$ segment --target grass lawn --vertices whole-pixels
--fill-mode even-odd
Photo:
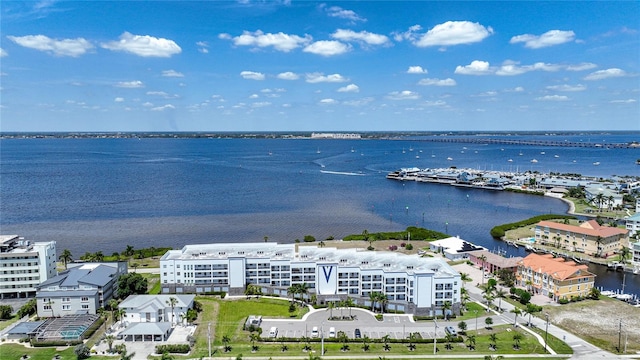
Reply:
[[[147,279],[147,293],[150,294],[160,294],[161,288],[160,278],[160,274],[140,273],[143,277]]]
[[[0,345],[0,353],[2,359],[13,360],[13,359],[17,360],[25,354],[29,355],[29,360],[51,360],[57,353],[64,360],[75,360],[76,358],[73,347],[67,347],[57,348],[53,347],[49,348],[28,348],[20,344],[11,343],[8,343]]]
[[[10,319],[0,321],[0,330],[2,330],[6,328],[12,324],[18,321],[19,319],[17,315],[13,315]]]

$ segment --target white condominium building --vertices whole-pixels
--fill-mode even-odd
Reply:
[[[243,294],[248,284],[254,284],[261,288],[263,294],[271,294],[285,297],[288,289],[294,285],[306,284],[308,288],[308,299],[314,297],[319,304],[351,298],[360,306],[371,306],[370,294],[381,293],[386,296],[385,309],[420,315],[439,315],[443,313],[443,307],[447,302],[451,304],[451,310],[455,313],[459,312],[461,282],[459,274],[443,260],[435,258],[425,258],[393,252],[366,251],[355,249],[342,249],[292,244],[262,243],[222,243],[211,244],[188,245],[179,250],[170,250],[160,259],[162,293],[203,293],[221,291],[234,295]]]
[[[37,286],[46,280],[57,275],[56,264],[56,241],[44,242],[32,242],[19,237],[18,235],[0,235],[0,299],[23,297],[31,297],[35,296]]]

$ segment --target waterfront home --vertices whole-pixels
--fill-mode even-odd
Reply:
[[[600,209],[615,208],[623,205],[623,198],[622,194],[603,183],[592,183],[584,188],[585,193],[585,197],[588,202],[600,208]]]
[[[13,298],[31,297],[35,296],[38,285],[57,274],[56,263],[56,241],[44,242],[32,242],[16,235],[0,235],[0,299]]]
[[[163,322],[167,322],[172,324],[185,323],[187,310],[192,308],[194,303],[195,295],[187,294],[183,294],[167,295],[160,294],[156,295],[130,295],[118,305],[118,308],[124,310],[126,314],[122,320],[123,322],[128,323]]]
[[[68,263],[68,269],[49,279],[38,286],[36,295],[37,303],[37,313],[39,317],[56,317],[79,314],[96,314],[98,308],[105,307],[108,301],[116,295],[118,278],[123,274],[127,274],[127,262],[81,263]]]
[[[441,258],[427,258],[387,251],[368,251],[360,249],[339,249],[331,247],[307,246],[259,242],[261,243],[226,243],[187,245],[181,249],[168,251],[160,258],[162,294],[203,293],[221,291],[234,295],[243,295],[248,284],[256,285],[265,295],[272,294],[283,297],[294,296],[309,300],[313,298],[319,304],[344,300],[349,297],[358,305],[379,309],[383,303],[385,310],[422,315],[442,315],[446,303],[451,304],[450,312],[459,313],[461,283],[460,274]],[[291,294],[292,289],[305,287],[303,294]],[[384,295],[384,302],[374,298],[379,294]]]
[[[468,259],[469,257],[469,253],[480,250],[486,250],[484,247],[478,246],[462,239],[459,237],[450,237],[443,239],[429,242],[430,251],[443,254],[448,259],[454,261]]]
[[[627,230],[614,227],[604,226],[599,225],[594,219],[583,223],[578,226],[550,221],[542,221],[535,225],[535,237],[536,243],[544,245],[553,246],[567,250],[585,253],[590,255],[606,257],[616,253],[624,246],[628,245]]]
[[[566,261],[562,258],[555,258],[550,254],[539,255],[537,254],[530,254],[519,262],[516,274],[516,284],[536,294],[541,294],[547,296],[555,301],[562,299],[570,299],[573,297],[586,297],[594,286],[595,275],[588,271],[587,265],[579,265],[572,261]]]
[[[629,236],[633,236],[636,232],[640,231],[640,212],[636,212],[636,214],[625,219],[626,228]]]
[[[495,273],[503,269],[507,269],[512,272],[516,273],[519,261],[523,259],[522,257],[509,257],[509,258],[484,250],[480,250],[478,251],[473,251],[468,253],[469,259],[474,265],[484,269],[485,272],[491,273]]]

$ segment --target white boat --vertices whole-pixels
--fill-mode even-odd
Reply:
[[[555,158],[559,158],[559,155],[554,155]]]
[[[448,161],[452,161],[454,159],[450,157],[447,157],[447,158]]]
[[[546,154],[543,150],[540,154],[545,155]]]
[[[321,152],[319,148],[318,148],[316,152],[318,154],[322,153]]]
[[[535,159],[533,159],[532,158],[531,163],[536,163],[539,161]]]
[[[600,162],[594,162],[593,165],[596,166],[600,165]]]
[[[512,159],[508,159],[508,162],[513,162],[513,160]]]

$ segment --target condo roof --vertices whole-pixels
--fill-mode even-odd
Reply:
[[[536,272],[551,275],[554,279],[563,280],[571,277],[580,276],[595,276],[588,271],[587,265],[579,265],[572,261],[566,261],[562,258],[555,258],[550,254],[538,255],[540,254],[530,254],[522,260],[519,264],[526,268],[530,268]]]
[[[542,227],[546,227],[557,230],[565,231],[597,237],[598,236],[606,238],[617,235],[626,235],[627,230],[618,228],[599,225],[595,220],[590,220],[583,223],[579,226],[566,224],[550,221],[540,221],[537,225]]]

